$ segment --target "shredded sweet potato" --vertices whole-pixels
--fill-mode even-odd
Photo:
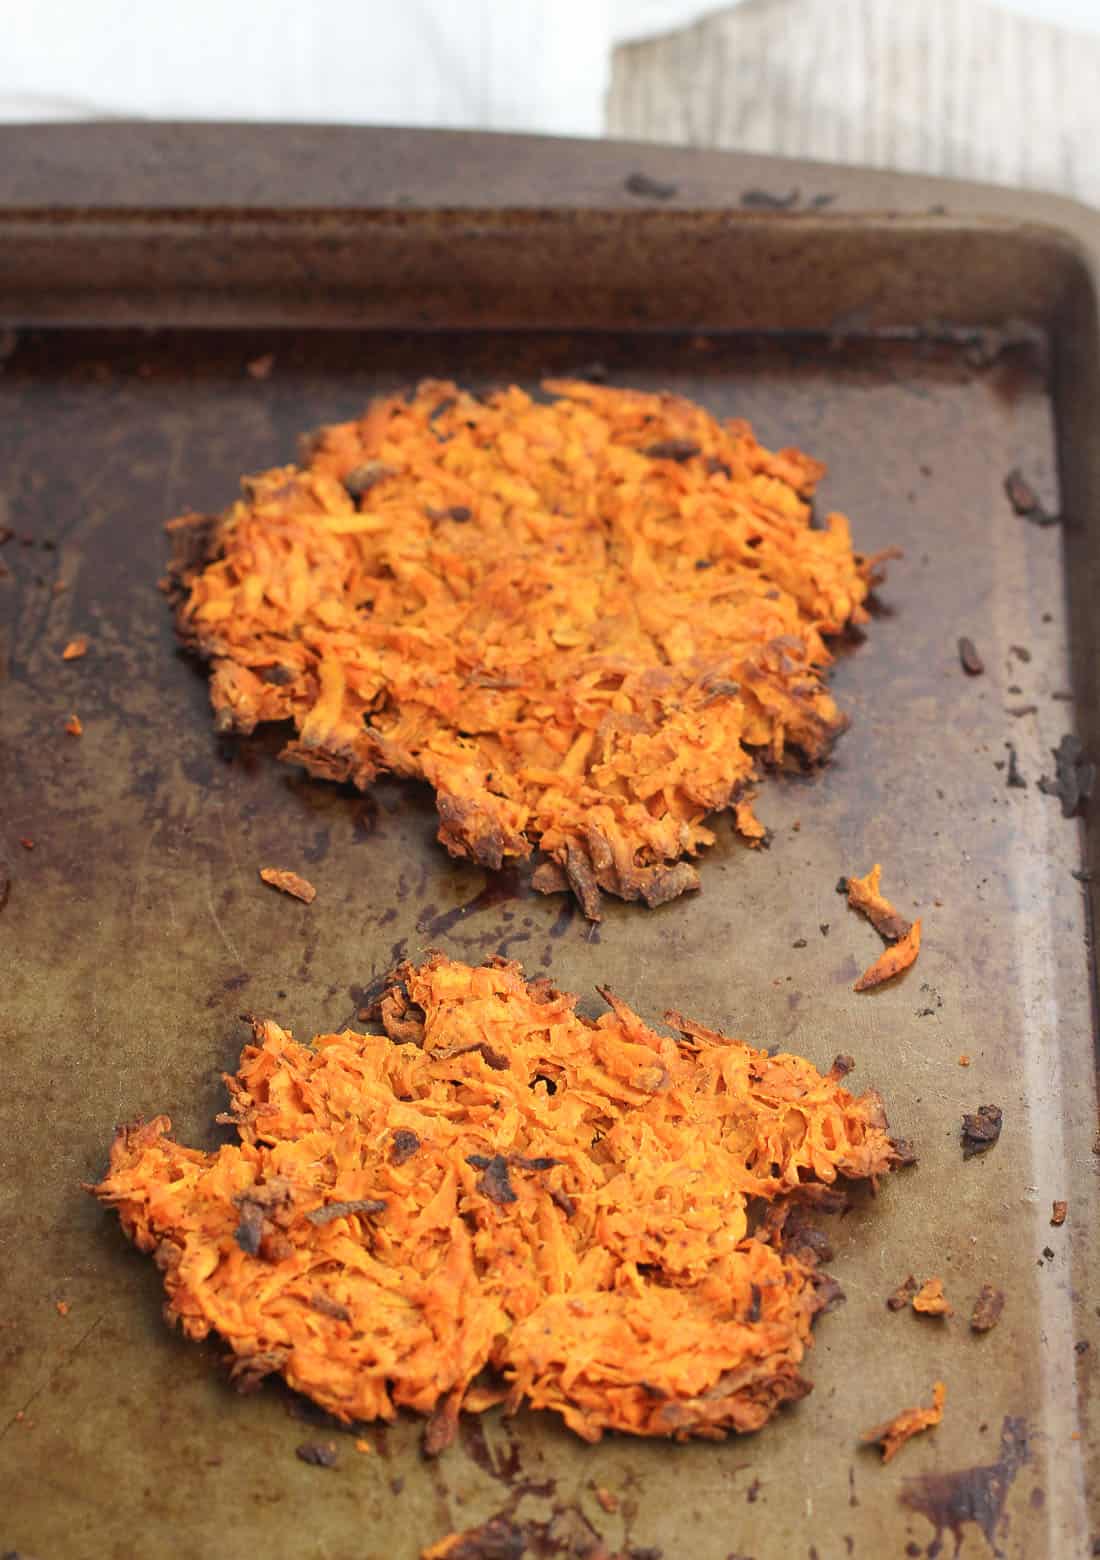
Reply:
[[[864,878],[852,877],[847,879],[847,895],[849,905],[861,912],[887,942],[895,942],[905,937],[911,929],[911,923],[899,914],[891,903],[880,893],[881,867],[876,863]]]
[[[878,1095],[853,1096],[842,1085],[849,1057],[823,1076],[798,1056],[770,1055],[671,1013],[677,1037],[659,1035],[608,990],[609,1012],[594,1022],[576,1014],[575,999],[500,959],[475,969],[434,954],[419,970],[403,965],[377,1005],[385,1034],[324,1034],[306,1048],[273,1022],[254,1021],[254,1040],[228,1084],[240,1143],[208,1154],[173,1142],[167,1117],[122,1128],[111,1147],[109,1174],[89,1191],[118,1211],[126,1235],[157,1258],[167,1289],[166,1315],[193,1339],[218,1331],[236,1356],[232,1375],[245,1386],[274,1371],[344,1421],[391,1419],[401,1406],[431,1415],[425,1449],[438,1451],[454,1434],[458,1413],[500,1403],[555,1409],[578,1435],[596,1441],[605,1429],[681,1438],[757,1430],[779,1406],[811,1390],[799,1370],[814,1318],[835,1291],[807,1239],[784,1239],[783,1224],[793,1200],[835,1200],[837,1178],[874,1178],[911,1158],[890,1135]],[[749,1229],[749,1199],[772,1205],[761,1226]]]
[[[182,639],[212,665],[211,694],[218,729],[250,732],[259,722],[292,720],[298,733],[280,755],[318,776],[368,787],[382,770],[425,780],[435,788],[444,847],[491,869],[543,849],[534,885],[547,893],[571,887],[589,916],[598,919],[601,890],[655,906],[699,885],[689,858],[714,840],[705,816],[728,807],[750,842],[766,833],[749,804],[760,763],[780,763],[789,749],[820,761],[846,723],[822,681],[831,660],[825,638],[867,618],[864,603],[880,560],[853,553],[846,517],[830,513],[814,528],[809,500],[825,468],[797,450],[766,451],[743,420],[720,422],[686,399],[563,381],[548,381],[549,405],[514,387],[479,397],[444,382],[425,381],[412,395],[375,401],[360,420],[321,429],[298,464],[244,479],[243,496],[219,518],[188,514],[170,523],[179,548],[170,578]]]
[[[89,641],[88,636],[82,634],[75,637],[67,643],[62,652],[62,659],[68,661],[80,658],[86,654],[89,647]]]
[[[313,884],[295,872],[269,867],[259,869],[259,876],[267,884],[290,896],[297,898],[307,904],[311,904],[316,897],[316,889]]]
[[[938,1381],[933,1386],[933,1405],[929,1407],[917,1407],[904,1410],[891,1420],[863,1434],[862,1439],[866,1444],[881,1443],[882,1463],[888,1463],[908,1440],[917,1434],[941,1423],[946,1393],[945,1383]]]
[[[920,948],[921,922],[919,918],[913,922],[909,930],[899,941],[888,947],[859,978],[854,984],[853,990],[859,992],[874,988],[904,971],[915,962]]]
[[[78,737],[83,734],[83,726],[79,717],[74,713],[68,717],[64,729],[71,736]]]
[[[925,1281],[913,1296],[912,1307],[916,1312],[936,1316],[950,1316],[954,1314],[953,1308],[943,1293],[943,1280],[939,1277],[932,1277]]]

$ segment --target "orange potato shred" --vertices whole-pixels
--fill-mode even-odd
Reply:
[[[863,1434],[862,1439],[867,1444],[881,1444],[882,1463],[888,1463],[913,1436],[942,1422],[946,1391],[945,1383],[938,1381],[933,1386],[933,1403],[931,1407],[917,1407],[904,1410],[891,1420]]]
[[[612,992],[598,1021],[578,1015],[573,997],[499,959],[477,969],[436,955],[395,972],[377,1006],[384,1034],[325,1034],[306,1047],[272,1021],[259,1022],[228,1085],[239,1142],[207,1153],[174,1142],[166,1116],[119,1130],[96,1198],[117,1211],[126,1235],[157,1260],[167,1291],[166,1316],[194,1340],[218,1332],[234,1353],[233,1377],[244,1388],[274,1372],[345,1422],[392,1418],[400,1407],[431,1415],[425,1448],[438,1451],[453,1436],[459,1411],[525,1403],[557,1412],[578,1435],[594,1442],[607,1429],[680,1439],[759,1429],[779,1406],[811,1390],[800,1369],[813,1324],[835,1286],[784,1223],[796,1201],[836,1201],[838,1179],[878,1177],[911,1157],[890,1135],[878,1095],[853,1096],[842,1085],[849,1057],[823,1075],[797,1055],[771,1055],[672,1013],[675,1036],[655,1032]],[[768,1215],[753,1229],[749,1201]]]
[[[939,1277],[932,1277],[925,1281],[912,1297],[912,1307],[916,1312],[934,1316],[948,1317],[954,1314],[953,1308],[944,1293],[943,1280]]]
[[[912,922],[909,932],[897,942],[887,948],[859,978],[854,984],[853,989],[858,992],[873,989],[901,973],[915,962],[919,952],[921,936],[921,920]]]
[[[303,461],[244,479],[243,496],[221,516],[185,515],[170,523],[178,548],[169,581],[182,640],[211,664],[211,696],[218,729],[249,733],[261,722],[291,720],[297,732],[280,756],[318,776],[367,788],[382,771],[424,780],[435,789],[443,846],[492,870],[542,849],[534,886],[546,892],[571,889],[594,919],[604,892],[657,905],[699,885],[691,859],[714,840],[706,815],[729,807],[750,843],[766,834],[750,803],[760,769],[792,752],[820,761],[846,723],[825,685],[830,637],[868,619],[864,604],[881,560],[854,553],[845,516],[829,513],[814,527],[809,502],[825,467],[796,449],[768,452],[743,420],[720,421],[686,398],[550,380],[543,401],[513,387],[478,396],[441,381],[373,403],[359,420],[324,428],[309,442]]]
[[[880,892],[881,866],[876,863],[864,878],[850,877],[847,881],[848,904],[866,916],[885,941],[895,942],[904,938],[910,931],[911,925]]]
[[[271,867],[267,867],[259,869],[259,875],[263,882],[307,904],[311,904],[316,897],[316,890],[313,884],[295,872]]]

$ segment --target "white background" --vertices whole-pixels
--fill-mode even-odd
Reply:
[[[614,44],[685,25],[712,8],[685,0],[336,0],[0,0],[0,120],[19,121],[128,116],[425,125],[595,135],[602,133],[611,48]],[[1100,34],[1100,0],[998,0],[1014,11]],[[796,7],[799,0],[763,0]]]

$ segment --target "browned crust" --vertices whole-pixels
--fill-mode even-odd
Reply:
[[[687,859],[713,840],[703,821],[711,811],[735,807],[737,826],[753,844],[766,836],[749,807],[748,790],[760,767],[780,760],[784,747],[799,751],[807,762],[821,762],[847,722],[823,687],[829,657],[822,638],[866,617],[862,604],[879,561],[852,554],[843,516],[828,517],[835,534],[814,540],[808,575],[799,585],[795,558],[768,537],[754,581],[768,583],[768,548],[775,550],[784,589],[775,588],[775,619],[789,626],[738,652],[731,677],[728,657],[713,664],[675,659],[632,673],[651,712],[645,720],[610,708],[579,771],[596,798],[538,816],[510,783],[502,791],[480,772],[493,763],[471,763],[448,747],[442,758],[390,738],[382,727],[347,718],[311,724],[300,715],[320,701],[318,666],[295,640],[294,666],[280,664],[272,636],[238,650],[203,614],[203,577],[224,565],[241,527],[284,508],[296,524],[321,524],[335,515],[337,536],[354,540],[355,517],[414,490],[397,454],[378,460],[375,450],[389,407],[400,407],[401,418],[425,417],[432,442],[466,437],[469,414],[494,410],[493,396],[475,400],[450,385],[424,385],[409,400],[375,404],[360,423],[322,430],[302,448],[307,467],[286,467],[243,482],[243,500],[222,517],[188,513],[169,524],[174,550],[164,582],[184,645],[212,666],[212,691],[217,729],[249,734],[260,722],[294,718],[300,729],[279,756],[319,778],[367,788],[382,770],[426,779],[436,791],[440,841],[450,853],[496,871],[508,860],[524,860],[541,845],[550,858],[534,883],[541,892],[573,891],[589,917],[597,920],[602,893],[658,906],[700,886],[696,869]],[[720,425],[690,403],[563,382],[550,386],[573,416],[614,415],[621,396],[629,410],[625,451],[650,463],[631,480],[669,484],[700,483],[708,504],[722,502],[723,485],[750,497],[755,525],[766,525],[769,512],[795,538],[820,467],[797,451],[762,452],[746,425]],[[750,710],[738,758],[725,769],[708,750],[706,777],[677,800],[666,824],[657,805],[661,789],[603,793],[584,765],[611,773],[638,734],[668,747],[660,758],[645,759],[673,774],[680,725],[689,748],[707,722],[725,721],[732,707]],[[480,524],[476,501],[423,503],[416,513],[469,534]],[[473,668],[467,694],[504,695],[519,683]],[[739,476],[711,451],[700,461],[704,443],[732,439]],[[706,576],[687,569],[678,588],[698,590]],[[629,418],[644,415],[654,426],[635,438]],[[697,563],[716,570],[728,562],[724,555]]]

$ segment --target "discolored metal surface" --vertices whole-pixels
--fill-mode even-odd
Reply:
[[[959,1536],[963,1558],[1086,1553],[1100,1518],[1088,1505],[1091,1363],[1096,1350],[1096,1107],[1086,887],[1071,875],[1092,839],[1035,785],[1065,730],[1096,744],[1095,641],[1089,606],[1097,546],[1097,479],[1085,435],[1095,411],[1096,331],[1084,271],[1070,287],[1055,257],[1034,314],[1050,332],[1053,378],[1038,339],[983,356],[960,344],[639,332],[610,316],[603,335],[566,330],[568,302],[542,303],[522,225],[513,236],[538,330],[472,333],[274,330],[260,332],[21,330],[0,369],[0,524],[17,532],[1,549],[0,848],[13,884],[0,918],[0,1040],[6,1065],[0,1124],[0,1545],[50,1560],[78,1557],[415,1557],[423,1544],[500,1511],[548,1525],[541,1552],[566,1556],[579,1510],[609,1546],[712,1560],[933,1554]],[[215,1346],[185,1345],[159,1321],[160,1278],[78,1186],[101,1171],[114,1123],[165,1109],[185,1142],[214,1144],[221,1083],[246,1036],[240,1011],[273,1015],[302,1037],[353,1022],[361,988],[395,959],[433,947],[474,960],[502,951],[596,1003],[593,986],[607,981],[652,1020],[673,1004],[705,1021],[826,1064],[841,1049],[857,1057],[856,1085],[876,1085],[921,1162],[827,1225],[847,1303],[818,1323],[811,1396],[755,1437],[681,1447],[610,1438],[590,1448],[538,1415],[472,1420],[438,1463],[422,1461],[416,1423],[369,1431],[369,1454],[341,1434],[335,1469],[306,1465],[294,1448],[318,1435],[278,1387],[243,1400],[226,1387]],[[597,360],[613,382],[685,391],[721,415],[749,416],[765,443],[797,443],[830,463],[820,504],[847,510],[862,549],[902,544],[865,645],[844,647],[833,681],[853,724],[827,770],[768,783],[758,809],[775,833],[770,852],[747,851],[721,820],[699,894],[653,912],[611,902],[597,931],[565,904],[529,893],[524,870],[490,879],[443,854],[429,791],[385,782],[367,800],[276,764],[277,735],[231,744],[212,733],[203,676],[177,653],[158,580],[166,555],[161,520],[185,507],[221,508],[242,472],[292,457],[299,430],[354,414],[370,396],[430,373],[482,384],[579,369]],[[879,861],[898,908],[925,917],[917,967],[890,988],[857,997],[850,984],[882,944],[834,891],[837,877]],[[937,1376],[949,1386],[945,1422],[884,1469],[857,1433],[929,1396]],[[884,1299],[909,1274],[940,1274],[958,1314],[947,1322],[887,1311]],[[1001,487],[1009,468],[1021,466],[1051,509],[1066,501],[1067,526],[1039,529],[1012,513]],[[630,285],[641,287],[649,258],[652,323],[678,323],[656,257],[628,222]],[[1005,1130],[990,1153],[962,1162],[960,1116],[989,1101],[1003,1106]],[[269,863],[301,871],[319,890],[309,908],[269,891],[256,876]],[[965,1322],[985,1281],[1009,1296],[999,1328],[980,1339]],[[905,310],[906,271],[883,279],[876,308]],[[973,639],[986,671],[970,678],[958,661],[958,636]],[[85,658],[62,662],[63,645],[80,632],[91,641]],[[465,227],[462,266],[476,269],[477,232]],[[1008,740],[1028,785],[1006,785]],[[1049,1227],[1052,1200],[1069,1199],[1067,1224]],[[271,374],[253,378],[246,365],[271,352]]]

